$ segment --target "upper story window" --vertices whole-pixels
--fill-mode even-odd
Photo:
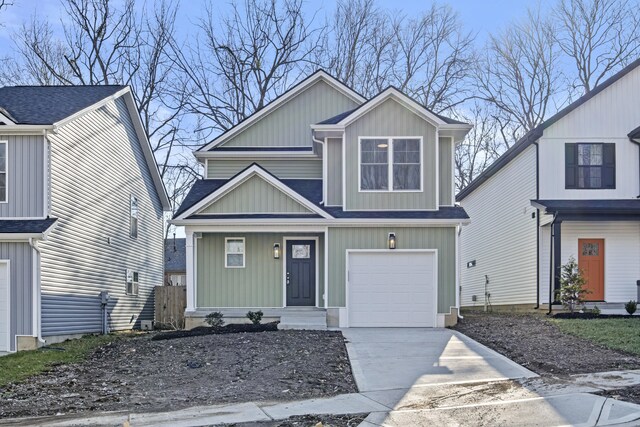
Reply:
[[[138,200],[135,196],[131,195],[130,200],[130,238],[138,238],[138,212],[139,214],[138,205]]]
[[[565,146],[565,189],[615,189],[615,144],[611,143],[567,143]]]
[[[8,161],[7,156],[8,152],[7,151],[7,141],[0,141],[0,202],[7,202],[7,165]]]
[[[360,182],[359,187],[361,191],[420,191],[422,186],[422,138],[416,137],[392,137],[390,138],[360,138]]]

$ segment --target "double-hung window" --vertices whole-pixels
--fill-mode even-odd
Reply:
[[[245,238],[225,238],[225,268],[245,268]]]
[[[416,137],[376,138],[362,137],[360,141],[360,182],[359,187],[361,191],[420,191],[422,186],[422,138]]]
[[[126,286],[125,290],[127,295],[132,295],[137,296],[139,288],[139,273],[130,269],[126,269]]]
[[[7,141],[0,141],[0,202],[7,202],[7,173],[8,153],[7,148],[8,144]]]
[[[565,146],[565,189],[615,189],[616,184],[615,181],[616,170],[615,165],[615,144],[611,143],[567,143]]]

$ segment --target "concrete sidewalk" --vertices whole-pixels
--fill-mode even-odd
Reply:
[[[384,425],[388,426],[427,425],[490,426],[496,425],[543,426],[575,425],[580,426],[635,425],[640,424],[640,406],[592,394],[599,391],[640,384],[640,371],[621,371],[575,376],[566,381],[538,378],[479,383],[421,386],[408,389],[382,390],[341,395],[335,397],[283,403],[246,403],[192,408],[162,413],[130,414],[125,412],[97,414],[86,417],[70,416],[5,420],[0,420],[0,425],[63,427],[72,426],[121,426],[127,421],[132,427],[145,426],[198,426],[236,423],[267,422],[286,419],[291,416],[313,414],[347,414],[370,413],[362,426]]]

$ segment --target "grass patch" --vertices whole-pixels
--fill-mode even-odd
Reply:
[[[82,361],[94,350],[100,346],[116,340],[121,339],[122,335],[113,334],[111,335],[88,335],[78,339],[69,340],[58,344],[54,344],[47,348],[41,348],[37,350],[20,352],[2,357],[0,357],[0,388],[10,383],[22,381],[30,377],[43,372],[55,365],[62,364],[68,364]]]
[[[624,351],[640,355],[640,318],[610,318],[606,319],[548,319],[553,323],[562,331],[581,338],[589,340],[612,349]]]

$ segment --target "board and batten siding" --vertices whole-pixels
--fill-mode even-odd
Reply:
[[[213,203],[202,210],[197,214],[232,214],[255,213],[294,213],[311,214],[309,210],[275,187],[258,176],[253,176]]]
[[[0,135],[0,141],[7,141],[8,159],[7,163],[8,175],[8,199],[6,203],[0,203],[0,217],[11,218],[21,217],[42,218],[46,217],[46,210],[44,198],[45,186],[44,177],[45,153],[46,153],[43,135]]]
[[[342,195],[343,186],[342,177],[342,172],[343,168],[342,161],[342,139],[333,138],[329,138],[326,143],[327,155],[326,153],[327,169],[326,185],[327,187],[327,200],[325,204],[327,206],[341,206],[343,202]]]
[[[320,80],[261,118],[221,145],[226,146],[237,146],[308,147],[312,147],[312,139],[310,125],[317,123],[354,108],[358,105],[356,101],[347,96],[324,81]]]
[[[284,302],[283,289],[283,267],[287,257],[283,254],[278,260],[273,258],[273,243],[280,243],[281,248],[285,248],[284,237],[320,237],[316,249],[319,264],[317,268],[319,279],[317,284],[319,299],[316,304],[324,307],[324,273],[323,260],[324,236],[316,234],[304,235],[299,234],[291,235],[276,233],[203,233],[201,238],[196,239],[196,305],[198,309],[215,308],[275,308],[282,307]],[[245,268],[225,268],[225,238],[238,237],[245,238]]]
[[[15,352],[15,335],[21,335],[33,336],[33,330],[32,320],[33,312],[33,263],[34,261],[33,250],[28,242],[0,242],[0,260],[9,260],[10,323],[9,328],[9,334],[10,350]]]
[[[153,319],[153,288],[163,283],[163,215],[161,203],[126,105],[121,97],[60,127],[57,133],[49,135],[51,146],[51,193],[52,215],[59,220],[47,240],[41,243],[42,336],[59,336],[101,331],[101,317],[99,291],[108,291],[111,297],[108,307],[111,328],[115,330],[128,329],[138,325],[141,319]],[[130,237],[130,195],[137,196],[139,207],[139,226],[137,240]],[[126,268],[139,272],[139,296],[125,295]]]
[[[471,219],[471,224],[462,227],[460,261],[461,297],[461,306],[483,305],[485,300],[485,275],[489,277],[488,291],[492,305],[517,304],[536,304],[537,292],[537,268],[536,261],[537,221],[531,214],[536,212],[529,201],[536,198],[536,146],[531,146],[460,202]],[[469,269],[466,264],[473,261],[477,264]],[[471,301],[475,294],[477,302]]]
[[[439,141],[439,204],[442,206],[451,206],[454,204],[453,199],[453,182],[454,178],[453,163],[453,149],[454,143],[452,138],[446,137],[441,137]]]
[[[207,179],[228,179],[234,176],[254,163],[258,163],[262,167],[280,179],[322,179],[322,163],[321,159],[302,159],[293,157],[285,159],[208,159],[207,162]]]
[[[637,177],[640,175],[639,146],[628,139],[627,134],[640,125],[640,113],[637,96],[640,91],[640,68],[636,68],[546,129],[540,140],[540,199],[623,199],[634,198],[640,195],[640,185]],[[565,189],[564,174],[557,174],[565,169],[565,144],[579,142],[616,143],[616,189],[587,190]]]
[[[566,264],[571,256],[577,261],[579,257],[578,239],[604,239],[604,259],[605,301],[609,303],[623,303],[637,299],[637,288],[636,281],[640,279],[640,221],[620,221],[614,222],[598,221],[596,222],[563,222],[561,226],[562,241],[561,246],[561,263]],[[546,284],[548,289],[548,278]]]
[[[436,193],[437,193],[436,164],[438,160],[436,154],[435,127],[394,100],[390,99],[384,102],[348,126],[345,131],[346,153],[346,189],[347,193],[345,210],[406,210],[437,209]],[[399,192],[390,191],[372,192],[360,192],[358,179],[359,167],[359,137],[377,137],[409,136],[423,137],[423,151],[422,155],[423,169],[423,191]]]
[[[449,313],[450,308],[455,306],[456,302],[455,289],[456,227],[330,227],[329,232],[329,275],[328,288],[329,307],[345,307],[346,255],[346,249],[388,249],[388,233],[395,232],[399,249],[437,249],[438,257],[438,313]]]

